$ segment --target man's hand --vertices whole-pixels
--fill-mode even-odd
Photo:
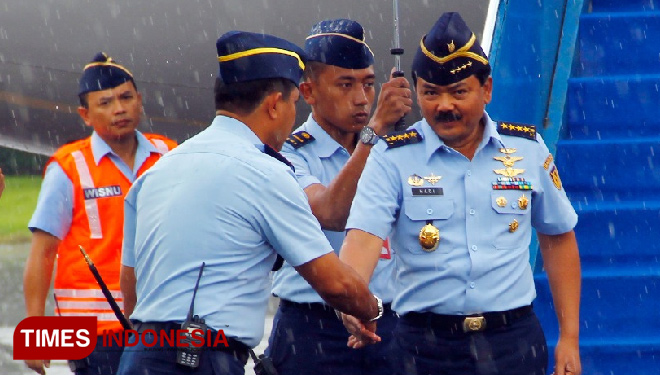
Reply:
[[[354,349],[358,349],[381,341],[381,338],[375,333],[376,329],[376,322],[362,322],[354,316],[348,315],[342,313],[341,316],[343,323],[351,335],[348,340],[347,345],[348,346]]]
[[[378,135],[382,136],[392,131],[397,121],[411,111],[412,103],[410,85],[406,78],[402,77],[395,78],[391,77],[390,80],[382,85],[378,98],[375,112],[370,121],[368,126],[372,127]]]
[[[554,375],[580,375],[582,372],[579,350],[578,338],[570,339],[560,337],[555,350],[555,364]]]
[[[25,360],[27,367],[31,369],[37,373],[41,375],[45,375],[46,373],[45,368],[49,368],[50,366],[50,360]]]

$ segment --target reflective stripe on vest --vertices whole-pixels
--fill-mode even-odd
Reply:
[[[92,316],[97,318],[97,321],[113,322],[117,322],[117,317],[113,314],[115,313],[101,313],[101,314],[93,312],[73,312],[61,311],[60,314],[62,316]]]
[[[54,291],[58,302],[56,308],[56,314],[63,316],[96,316],[98,321],[116,322],[117,318],[111,308],[102,291],[98,289],[55,289]],[[122,293],[118,290],[110,290],[111,295],[123,311],[124,305]]]
[[[168,152],[169,150],[168,146],[167,145],[163,140],[157,139],[153,139],[150,141],[152,141],[154,145],[161,154],[164,154]]]
[[[100,289],[55,289],[54,292],[57,297],[70,298],[100,298],[105,300],[105,297],[103,293]],[[122,299],[123,297],[121,291],[117,290],[110,290],[111,295],[116,299]]]
[[[58,303],[60,311],[67,310],[81,310],[112,311],[108,301],[90,301],[82,300],[84,301],[76,300],[59,300]],[[124,308],[124,304],[122,300],[117,301],[118,306],[122,309]]]
[[[85,209],[89,223],[90,237],[92,239],[102,239],[102,232],[98,206],[97,201],[93,199],[85,199]],[[82,189],[95,188],[90,171],[83,154],[81,151],[74,151],[72,154],[77,169]]]

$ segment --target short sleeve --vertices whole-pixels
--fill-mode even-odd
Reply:
[[[135,267],[136,263],[135,245],[136,225],[137,216],[136,207],[137,196],[143,180],[143,178],[139,178],[131,188],[127,194],[124,201],[124,219],[123,238],[122,249],[121,264],[128,267]]]
[[[538,180],[539,186],[534,188],[535,192],[532,198],[532,225],[538,232],[549,235],[555,235],[568,232],[574,228],[577,223],[578,217],[567,196],[560,179],[558,170],[551,157],[548,149],[539,135],[536,140],[539,142],[539,151],[537,165],[539,176]]]
[[[401,195],[401,185],[396,166],[392,165],[382,150],[374,148],[370,154],[359,181],[356,194],[351,207],[346,229],[359,229],[379,237],[384,240],[390,233],[400,205]]]
[[[290,172],[274,173],[278,170],[268,174],[267,180],[263,184],[266,188],[262,193],[268,199],[260,199],[257,204],[258,220],[261,229],[267,240],[276,252],[280,254],[287,262],[294,266],[303,264],[333,251],[330,244],[323,233],[317,220],[313,215],[305,195]]]
[[[28,224],[29,231],[41,230],[57,237],[61,240],[65,237],[69,230],[72,222],[73,212],[73,184],[58,163],[52,161],[46,169],[36,207],[31,219]]]
[[[282,149],[282,155],[284,156],[291,162],[295,169],[295,176],[297,180],[300,187],[304,189],[314,184],[321,183],[317,177],[312,175],[308,162],[303,155],[291,146],[288,144],[286,142]]]

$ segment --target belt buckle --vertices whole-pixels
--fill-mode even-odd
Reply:
[[[478,332],[482,331],[486,329],[486,319],[482,316],[470,316],[465,318],[463,322],[463,331],[467,333],[470,332]]]

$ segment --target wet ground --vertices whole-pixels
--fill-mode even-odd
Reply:
[[[29,250],[29,244],[20,244],[12,245],[0,244],[0,375],[24,375],[35,374],[24,365],[23,361],[13,361],[12,346],[14,327],[24,318],[25,313],[22,290],[22,277],[24,264]],[[263,353],[266,346],[266,341],[272,326],[272,315],[277,304],[276,300],[270,300],[269,312],[265,325],[265,335],[259,346],[254,349],[257,354]],[[65,361],[55,361],[51,364],[51,368],[46,371],[47,375],[70,375],[71,373]],[[246,367],[246,375],[253,375],[253,364],[250,360]],[[48,300],[46,310],[49,314],[53,311],[52,301]]]

